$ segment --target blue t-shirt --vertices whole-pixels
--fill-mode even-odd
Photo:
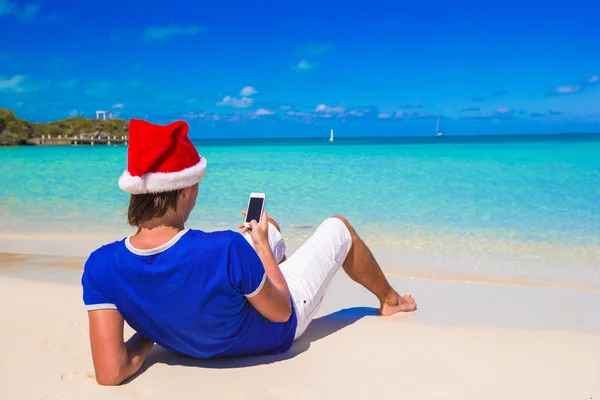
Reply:
[[[207,233],[197,230],[184,230],[164,245],[152,250],[139,250],[132,247],[128,238],[102,247],[92,253],[88,259],[82,276],[83,300],[89,310],[97,309],[116,308],[133,329],[164,348],[198,358],[271,354],[283,352],[291,348],[297,324],[292,298],[292,315],[286,323],[271,322],[260,314],[249,302],[246,296],[258,293],[266,277],[264,267],[256,252],[240,233],[229,231]]]

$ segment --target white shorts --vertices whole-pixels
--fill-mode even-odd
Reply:
[[[295,339],[299,338],[304,332],[321,306],[325,294],[334,275],[338,271],[346,257],[352,245],[352,237],[346,225],[338,218],[329,218],[322,223],[311,237],[288,259],[279,265],[285,278],[292,296],[296,312],[297,324]],[[275,260],[279,263],[285,254],[285,244],[281,235],[273,225],[269,224],[269,241]],[[245,234],[246,239],[252,244],[249,234]]]
[[[286,249],[285,243],[283,238],[281,234],[273,224],[270,221],[268,224],[268,242],[275,260],[278,265],[285,255]],[[254,248],[253,240],[251,238],[250,234],[247,232],[243,234],[245,238],[252,246]]]

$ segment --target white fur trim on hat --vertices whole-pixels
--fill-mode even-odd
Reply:
[[[193,166],[176,172],[168,173],[147,173],[139,177],[130,175],[129,171],[124,171],[119,180],[119,187],[126,192],[133,194],[140,194],[166,192],[180,189],[192,186],[200,182],[206,174],[206,169],[207,163],[205,158],[202,156],[200,162]]]

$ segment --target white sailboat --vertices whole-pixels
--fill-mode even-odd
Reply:
[[[333,142],[334,140],[334,131],[332,128],[330,131],[330,137],[329,142]]]
[[[439,129],[440,118],[438,114],[436,128],[436,136],[444,136],[443,131],[442,133]]]

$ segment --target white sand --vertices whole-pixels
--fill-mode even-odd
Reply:
[[[419,303],[419,310],[411,315],[383,318],[372,315],[377,302],[342,273],[335,278],[318,318],[289,353],[279,356],[213,361],[199,361],[167,352],[155,346],[141,375],[118,388],[99,387],[94,380],[87,334],[87,317],[81,301],[79,258],[18,256],[0,255],[0,399],[173,399],[186,398],[211,399],[335,399],[339,398],[408,399],[600,399],[600,293],[554,289],[509,287],[413,280],[391,277],[394,286],[403,291],[410,291]],[[46,267],[58,264],[68,268]]]

